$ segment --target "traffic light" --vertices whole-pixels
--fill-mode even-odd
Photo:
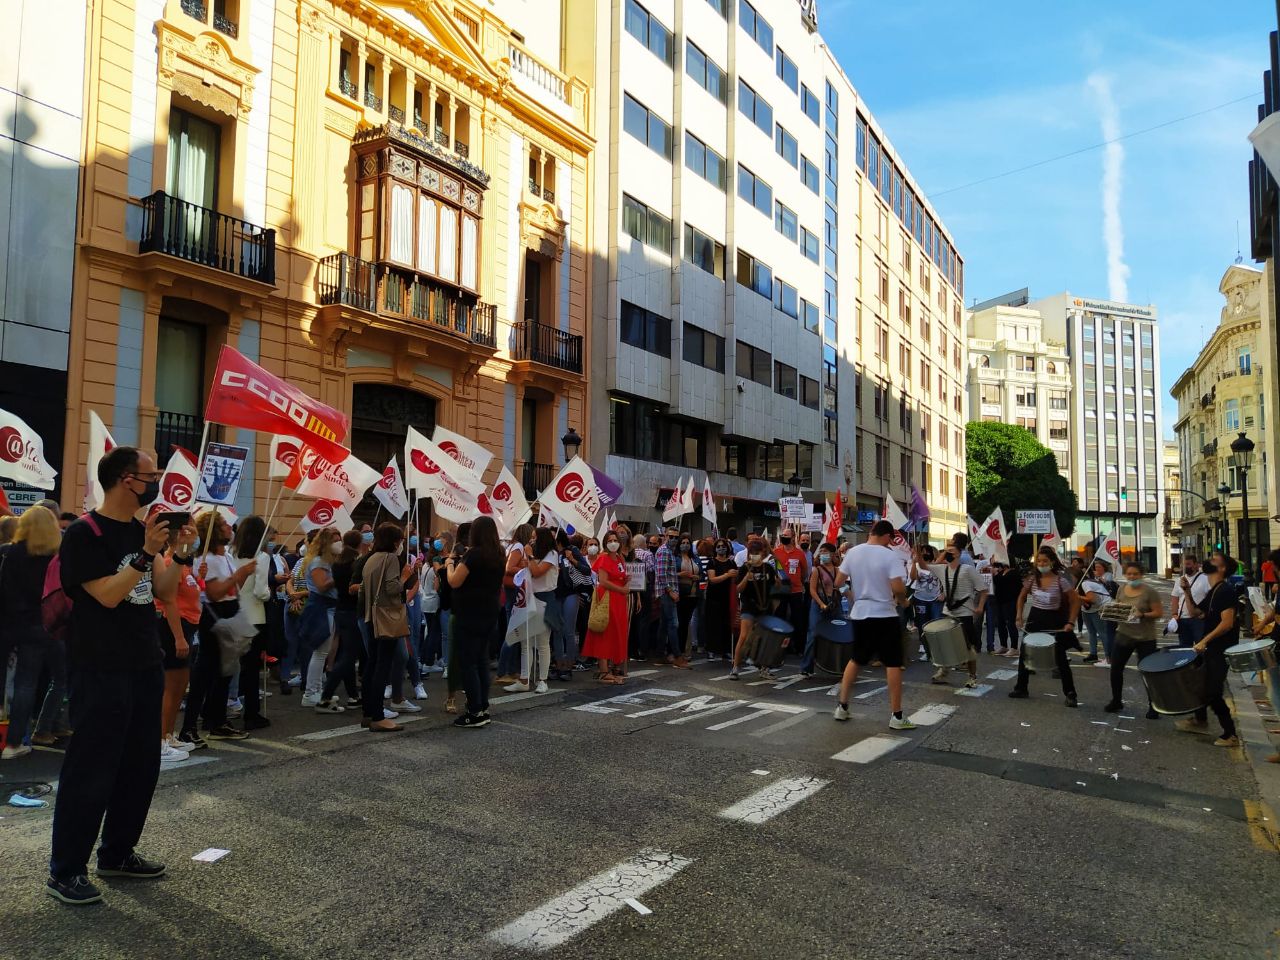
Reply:
[[[1121,502],[1127,502],[1127,486],[1121,486],[1120,489],[1120,494],[1119,494]]]

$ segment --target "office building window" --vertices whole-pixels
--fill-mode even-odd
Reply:
[[[1002,403],[1002,389],[1000,385],[996,384],[982,384],[980,387],[980,402],[983,404],[995,404],[997,405]],[[940,392],[943,388],[943,383],[940,376],[939,387]]]
[[[773,54],[774,48],[773,32],[771,26],[748,0],[739,0],[739,23],[742,28],[766,53]]]
[[[1240,416],[1239,401],[1236,399],[1229,399],[1225,402],[1224,421],[1224,426],[1226,430],[1240,430]]]
[[[722,103],[727,103],[729,89],[724,71],[703,51],[691,41],[687,41],[686,50],[686,73],[700,86]]]
[[[799,235],[798,219],[794,211],[778,201],[775,204],[775,229],[787,239],[792,242],[797,242]]]
[[[736,373],[739,378],[752,381],[767,387],[772,386],[771,377],[771,370],[772,358],[768,352],[752,346],[742,341],[738,341],[736,345]]]
[[[686,131],[685,142],[685,166],[722,191],[726,190],[727,166],[725,159],[693,134]]]
[[[672,156],[673,141],[671,127],[658,116],[628,94],[624,94],[624,130],[656,152],[670,160]]]
[[[820,124],[819,113],[820,107],[818,98],[813,93],[806,85],[801,84],[801,107],[806,116],[816,124]]]
[[[1015,392],[1015,401],[1017,405],[1021,406],[1036,407],[1036,394],[1034,389],[1020,389]]]
[[[819,241],[817,235],[802,227],[800,235],[800,245],[803,255],[814,263],[819,263]]]
[[[817,381],[802,375],[799,377],[800,391],[800,401],[803,407],[816,410],[819,406],[819,385]]]
[[[775,279],[774,283],[773,300],[775,309],[793,318],[798,318],[798,300],[796,288],[790,284],[780,279]]]
[[[772,188],[748,169],[740,164],[738,168],[738,193],[740,197],[748,202],[767,217],[772,216],[773,212],[773,195]]]
[[[671,321],[639,306],[624,300],[621,304],[621,341],[659,356],[670,358],[671,353]]]
[[[800,317],[803,323],[804,329],[816,334],[819,328],[819,311],[817,305],[802,299],[800,302]]]
[[[624,232],[645,245],[667,254],[671,253],[671,220],[627,194],[624,194],[623,225]]]
[[[770,267],[739,248],[737,252],[736,277],[738,283],[767,298],[771,297],[773,293],[773,275]]]
[[[738,107],[740,112],[754,123],[763,132],[770,135],[773,131],[774,125],[772,106],[749,85],[740,78],[738,84]]]
[[[879,382],[874,385],[873,398],[873,412],[876,419],[881,420],[887,419],[887,400],[885,387]]]
[[[781,47],[777,47],[775,55],[776,71],[778,77],[793,93],[797,93],[799,88],[797,64],[783,51]]]
[[[774,388],[776,393],[792,399],[798,399],[798,387],[797,372],[795,368],[789,365],[775,361],[774,366]]]
[[[790,165],[794,167],[798,162],[798,147],[796,139],[781,124],[777,124],[775,130],[775,148],[777,153]]]
[[[1068,423],[1061,421],[1050,421],[1049,428],[1049,438],[1052,440],[1060,440],[1064,441],[1068,439]]]
[[[1016,425],[1024,428],[1030,431],[1034,432],[1036,428],[1036,418],[1032,417],[1018,417],[1016,420]]]
[[[803,185],[817,195],[820,191],[819,176],[819,169],[808,158],[802,155],[800,159],[802,179]]]
[[[685,361],[723,374],[725,367],[725,342],[724,338],[688,323],[683,324],[683,357]]]
[[[610,397],[610,452],[617,455],[653,460],[658,459],[661,451],[662,418],[660,409],[656,404],[620,397]]]
[[[672,35],[659,20],[635,0],[626,0],[625,26],[627,31],[666,64],[670,66],[673,61],[673,46]]]
[[[686,224],[684,234],[684,260],[713,275],[720,279],[724,280],[725,247],[721,244],[691,225]]]

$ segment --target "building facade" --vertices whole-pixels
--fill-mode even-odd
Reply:
[[[618,516],[648,527],[679,478],[708,473],[722,527],[774,528],[779,494],[792,487],[817,504],[842,489],[847,503],[879,511],[886,493],[904,501],[916,483],[928,497],[938,532],[963,529],[964,340],[960,322],[963,265],[947,233],[821,39],[813,5],[787,0],[608,0],[570,0],[566,19],[567,69],[594,78],[597,149],[593,187],[597,268],[592,287],[592,461],[627,486]]]
[[[1084,298],[1064,293],[1028,304],[1044,318],[1044,337],[1066,343],[1073,382],[1070,479],[1079,501],[1079,514],[1069,546],[1080,547],[1118,524],[1122,555],[1135,554],[1151,569],[1158,565],[1163,526],[1162,467],[1162,412],[1157,392],[1160,382],[1159,330],[1156,307]]]
[[[561,432],[585,422],[587,309],[591,275],[588,197],[591,118],[587,85],[526,49],[516,28],[471,0],[368,3],[357,0],[218,0],[110,0],[91,8],[81,218],[77,233],[70,347],[69,421],[64,456],[83,482],[89,410],[99,413],[119,442],[155,448],[163,462],[176,444],[194,449],[202,435],[204,399],[223,343],[351,416],[353,453],[378,468],[402,449],[407,425],[428,432],[438,424],[472,437],[513,467],[534,486],[556,467]],[[213,434],[253,446],[250,474],[237,507],[244,513],[266,501],[268,436],[214,427]],[[63,487],[63,503],[77,504],[79,491]]]
[[[1263,313],[1266,301],[1266,272],[1236,263],[1225,271],[1219,288],[1225,300],[1217,326],[1191,366],[1181,374],[1171,389],[1179,414],[1174,427],[1183,491],[1179,501],[1184,549],[1201,556],[1220,542],[1227,550],[1240,551],[1244,533],[1244,488],[1247,484],[1252,568],[1258,570],[1273,541],[1272,498],[1272,444],[1267,422],[1268,397],[1273,395],[1275,374],[1268,348]],[[1231,444],[1243,433],[1256,444],[1253,464],[1242,472],[1232,458]]]
[[[1164,499],[1164,550],[1160,569],[1169,572],[1181,569],[1182,539],[1182,504],[1185,496],[1182,492],[1182,472],[1179,442],[1175,439],[1163,441],[1163,476],[1164,480],[1162,492]]]
[[[46,439],[45,456],[55,469],[63,469],[61,442],[66,421],[67,369],[82,132],[86,6],[84,0],[16,0],[5,5],[5,25],[0,43],[0,229],[0,407],[19,416]],[[31,488],[21,489],[7,478],[2,483],[15,510],[46,495]]]
[[[1025,289],[1012,295],[972,306],[967,319],[969,362],[968,397],[972,420],[990,422],[1001,422],[1025,427],[1056,455],[1059,472],[1070,482],[1072,386],[1069,358],[1064,341],[1046,338],[1043,319],[1038,311],[1027,308],[1028,295]]]

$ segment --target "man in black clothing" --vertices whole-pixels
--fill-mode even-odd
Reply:
[[[104,492],[103,505],[66,529],[59,556],[62,587],[73,604],[69,618],[70,708],[74,733],[63,762],[53,824],[48,893],[62,902],[76,905],[101,901],[101,894],[87,878],[87,861],[101,829],[96,869],[99,876],[151,878],[164,874],[164,865],[143,859],[133,850],[141,835],[158,776],[164,678],[154,599],[175,602],[179,577],[192,562],[191,552],[197,531],[190,525],[171,533],[166,522],[154,516],[143,525],[133,516],[156,498],[161,474],[151,456],[132,447],[117,447],[101,459],[96,475]],[[153,569],[154,557],[168,547],[174,536],[176,563]]]
[[[1239,744],[1235,724],[1223,695],[1228,673],[1225,651],[1239,642],[1239,629],[1236,619],[1237,593],[1226,577],[1236,569],[1236,561],[1216,555],[1203,563],[1202,570],[1209,582],[1209,592],[1203,604],[1204,636],[1191,647],[1205,658],[1205,690],[1208,707],[1196,711],[1194,717],[1177,721],[1176,728],[1183,732],[1208,734],[1207,709],[1212,709],[1222,728],[1222,734],[1214,743],[1218,746],[1232,747]]]

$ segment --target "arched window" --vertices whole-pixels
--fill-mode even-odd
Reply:
[[[980,359],[980,366],[983,368],[990,368],[990,357],[986,355],[982,355]]]
[[[1047,373],[1052,374],[1056,373],[1056,366],[1055,362],[1051,361],[1046,361],[1046,369]]]

